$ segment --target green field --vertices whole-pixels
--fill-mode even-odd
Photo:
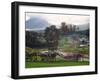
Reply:
[[[87,61],[78,62],[66,61],[57,61],[53,62],[26,62],[26,63],[25,67],[28,68],[34,68],[39,67],[37,68],[42,67],[57,67],[60,66],[58,67],[63,66],[78,66],[82,65],[80,66],[85,65],[89,65],[89,62]]]

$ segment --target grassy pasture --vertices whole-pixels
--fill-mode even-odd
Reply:
[[[75,62],[71,61],[57,61],[53,62],[48,62],[50,63],[46,62],[26,62],[26,66],[24,67],[29,68],[36,68],[39,67],[37,68],[42,67],[55,67],[68,66],[76,66],[89,65],[89,62],[87,61],[77,62],[73,61]]]

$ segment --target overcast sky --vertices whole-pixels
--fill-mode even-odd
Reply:
[[[89,16],[83,15],[64,15],[60,14],[62,15],[58,14],[48,14],[34,13],[26,13],[26,20],[27,20],[33,17],[38,17],[42,18],[46,20],[51,24],[58,25],[60,25],[61,22],[66,22],[66,24],[73,24],[78,25],[82,24],[89,23]]]

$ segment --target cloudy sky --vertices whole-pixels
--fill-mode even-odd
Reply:
[[[65,22],[69,24],[73,24],[78,25],[82,24],[89,23],[89,16],[83,15],[71,15],[73,14],[69,15],[64,15],[60,14],[62,15],[58,14],[48,14],[34,13],[26,13],[26,20],[28,20],[33,17],[38,17],[42,18],[46,20],[51,24],[58,25],[62,22]]]
[[[61,27],[61,23],[64,22],[67,24],[82,25],[84,25],[89,24],[90,20],[90,16],[88,15],[84,15],[80,14],[82,15],[74,14],[54,14],[40,13],[28,13],[30,12],[26,13],[25,18],[26,16],[26,21],[25,19],[26,23],[25,22],[26,26],[26,30],[40,30],[38,29],[42,30],[45,29],[45,28],[50,26],[51,25],[56,25],[57,28],[60,28]],[[84,29],[85,27],[85,29],[88,28],[84,26],[84,28],[82,26],[81,29]]]

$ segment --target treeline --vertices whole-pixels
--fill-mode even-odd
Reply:
[[[26,46],[28,47],[35,48],[39,48],[46,47],[46,45],[43,34],[38,33],[33,31],[26,31],[26,36],[25,34],[26,42]]]
[[[48,27],[44,30],[43,29],[44,32],[30,31],[26,31],[26,36],[25,34],[26,42],[26,47],[37,48],[44,48],[42,47],[47,48],[47,46],[50,46],[52,44],[48,45],[47,42],[50,40],[55,40],[55,43],[51,43],[54,44],[51,46],[55,46],[53,47],[57,46],[58,42],[57,44],[58,41],[56,40],[60,40],[59,39],[58,35],[60,34],[61,35],[66,35],[67,37],[68,33],[72,34],[73,32],[79,34],[81,34],[89,36],[89,30],[85,31],[81,32],[83,31],[76,31],[80,29],[75,25],[71,25],[73,24],[68,25],[64,22],[62,22],[61,25],[60,29],[56,29],[58,28],[54,25],[50,25],[52,26]],[[52,27],[53,26],[54,26],[54,31],[51,30],[53,30]],[[55,32],[57,32],[56,36],[55,34],[54,36]],[[52,33],[47,33],[50,32]],[[55,44],[57,45],[54,45]]]
[[[66,24],[64,21],[63,23],[62,21],[60,30],[62,34],[65,34],[77,31],[79,30],[79,27],[75,26],[77,25],[70,24]]]

